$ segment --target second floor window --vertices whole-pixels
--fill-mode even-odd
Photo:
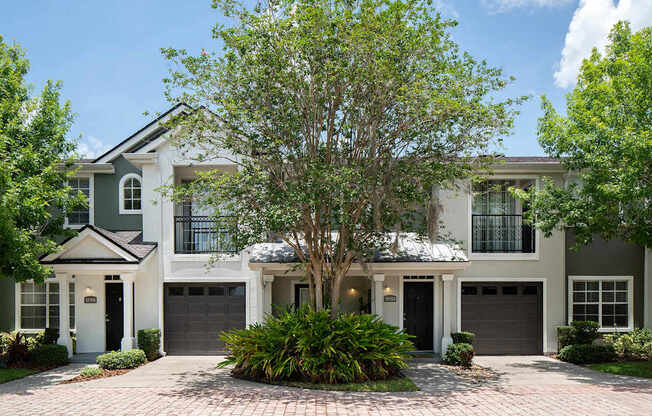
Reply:
[[[523,222],[523,214],[527,207],[523,206],[520,200],[512,195],[509,190],[510,187],[518,187],[525,189],[534,185],[534,180],[490,180],[474,186],[473,192],[471,225],[472,229],[472,253],[535,253],[535,234],[533,228]]]
[[[76,195],[78,192],[82,192],[86,197],[88,203],[88,207],[80,207],[76,208],[67,215],[67,224],[75,226],[88,224],[90,221],[90,179],[83,177],[77,177],[68,179],[68,185],[71,189],[71,193]]]
[[[138,214],[142,212],[142,184],[140,176],[133,174],[128,174],[123,176],[119,185],[119,196],[120,203],[119,210],[120,214]]]

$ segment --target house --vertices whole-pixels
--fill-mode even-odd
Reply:
[[[198,170],[213,168],[231,170],[235,167],[227,158],[190,166],[190,158],[168,142],[168,132],[162,125],[169,117],[191,109],[180,103],[96,159],[79,161],[80,170],[68,185],[87,194],[90,207],[67,216],[66,226],[79,229],[78,235],[64,242],[61,251],[41,258],[55,273],[44,284],[0,282],[0,327],[19,329],[27,333],[50,327],[60,328],[60,343],[72,348],[72,333],[79,353],[134,348],[137,329],[161,328],[163,336],[162,351],[169,354],[210,354],[224,349],[217,332],[261,321],[277,305],[300,305],[307,300],[307,285],[295,267],[296,257],[283,243],[258,244],[237,253],[229,243],[229,236],[213,230],[211,217],[190,202],[176,204],[162,197],[157,188],[193,179]],[[450,332],[467,329],[477,334],[476,349],[479,354],[543,354],[557,351],[556,328],[573,320],[597,320],[605,332],[652,325],[651,250],[618,241],[598,241],[577,252],[569,250],[573,243],[571,232],[555,232],[548,239],[522,222],[524,206],[510,195],[506,188],[537,186],[544,175],[563,182],[570,177],[557,161],[542,157],[505,157],[489,181],[472,191],[468,185],[460,191],[441,191],[442,220],[460,246],[427,243],[410,234],[401,235],[397,253],[378,253],[365,269],[354,264],[341,290],[342,310],[356,312],[371,312],[416,336],[415,343],[419,350],[441,352],[451,343]],[[209,268],[205,266],[213,253],[221,252],[221,260]]]

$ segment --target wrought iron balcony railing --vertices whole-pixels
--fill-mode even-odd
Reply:
[[[180,254],[201,254],[224,253],[235,253],[236,249],[233,243],[231,235],[228,231],[216,228],[216,222],[214,218],[209,216],[175,216],[175,253]]]
[[[478,215],[474,214],[472,217],[472,252],[477,253],[535,253],[535,231],[533,227],[523,223],[522,215],[515,214],[509,215]]]

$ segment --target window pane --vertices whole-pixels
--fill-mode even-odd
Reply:
[[[599,282],[597,281],[589,281],[587,282],[586,283],[586,290],[597,291],[599,290]]]
[[[170,287],[169,286],[168,291],[169,296],[183,296],[184,294],[184,288],[182,287]]]
[[[628,282],[624,281],[620,281],[616,282],[616,290],[628,290]]]
[[[477,295],[477,287],[473,286],[463,286],[462,289],[462,295]]]
[[[614,307],[614,313],[617,314],[622,315],[626,315],[628,312],[628,304],[616,304]]]
[[[615,320],[614,316],[612,315],[603,315],[602,320],[602,326],[605,327],[610,327],[614,326]]]
[[[537,295],[538,293],[538,287],[534,285],[530,286],[526,286],[523,290],[523,295]]]
[[[211,296],[225,296],[225,288],[220,286],[216,287],[208,287],[209,291],[208,295]]]
[[[133,209],[135,210],[137,210],[141,209],[141,201],[138,199],[134,200],[133,201]]]
[[[586,301],[589,302],[598,302],[599,300],[599,292],[586,292]]]
[[[614,305],[612,304],[606,304],[602,305],[602,311],[603,317],[604,319],[604,315],[613,315],[615,310]]]
[[[615,298],[616,302],[627,302],[627,292],[616,292],[616,296]]]
[[[586,313],[589,314],[598,315],[599,313],[599,305],[597,304],[590,304],[586,305]]]
[[[124,191],[124,198],[127,199],[131,199],[132,197],[132,190],[129,188],[125,188]]]
[[[485,295],[497,295],[497,287],[495,286],[483,286],[482,289],[482,294]]]
[[[585,302],[586,300],[586,298],[585,293],[581,292],[574,292],[573,295],[573,301],[576,302]]]
[[[236,286],[234,287],[229,287],[229,296],[244,296],[245,294],[245,290],[244,286]]]
[[[24,329],[40,329],[45,328],[46,314],[46,306],[21,306],[21,327]]]
[[[584,291],[586,287],[586,286],[585,282],[579,281],[575,281],[573,284],[573,290],[576,291]]]
[[[628,325],[628,317],[626,316],[621,316],[617,315],[615,318],[616,325],[620,327],[627,327]]]
[[[51,306],[47,309],[49,309],[49,323],[48,327],[53,328],[59,328],[59,306]]]
[[[204,293],[204,287],[194,287],[192,286],[188,288],[188,292],[189,296],[202,296]]]
[[[613,302],[615,298],[614,293],[612,292],[603,292],[602,295],[602,301],[605,302]]]
[[[516,286],[505,286],[503,287],[502,288],[502,294],[505,295],[517,295],[518,287]]]
[[[602,284],[602,289],[603,291],[608,290],[614,290],[614,286],[615,286],[613,281],[603,281]]]

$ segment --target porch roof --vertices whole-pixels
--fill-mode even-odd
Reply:
[[[382,249],[375,252],[373,258],[369,259],[368,263],[437,263],[441,262],[452,263],[460,263],[469,262],[466,254],[458,245],[450,243],[432,243],[427,239],[418,236],[412,233],[404,233],[399,236],[397,246],[395,250]],[[279,243],[264,243],[253,245],[250,251],[249,263],[298,263],[299,259],[292,248],[287,243],[281,242]]]
[[[41,257],[40,263],[45,264],[139,264],[157,247],[156,243],[142,241],[142,231],[111,231],[89,224],[81,228],[76,236],[69,238],[60,244],[63,250]],[[100,244],[102,249],[78,250],[81,242],[89,242],[86,244]]]

